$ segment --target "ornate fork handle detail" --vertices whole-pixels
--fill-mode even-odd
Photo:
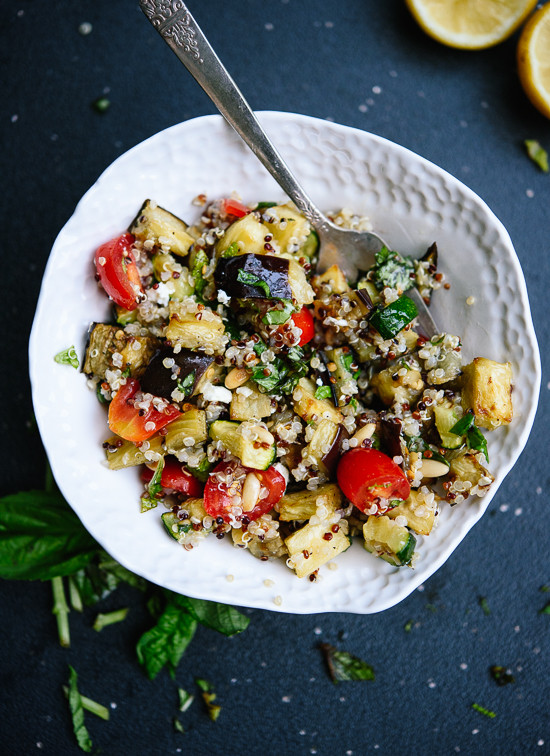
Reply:
[[[152,24],[165,39],[171,40],[179,47],[189,54],[199,63],[203,63],[196,36],[196,26],[185,4],[180,0],[142,0],[141,8]]]

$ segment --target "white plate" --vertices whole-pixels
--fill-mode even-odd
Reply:
[[[359,542],[336,560],[337,570],[322,568],[318,583],[300,580],[281,562],[265,562],[212,537],[190,553],[166,536],[157,509],[142,515],[139,511],[140,485],[136,468],[112,473],[102,465],[104,454],[101,444],[108,435],[106,415],[80,372],[54,362],[53,355],[72,344],[82,356],[89,323],[109,318],[109,304],[95,283],[92,258],[95,247],[124,230],[147,197],[193,223],[200,211],[190,203],[199,192],[213,199],[236,189],[246,202],[283,199],[282,191],[220,116],[202,117],[174,126],[148,139],[117,159],[87,192],[55,242],[44,277],[30,343],[30,368],[36,417],[57,484],[88,530],[117,561],[151,581],[186,595],[246,606],[298,613],[337,611],[372,613],[391,607],[427,579],[449,556],[479,518],[524,447],[535,415],[540,379],[540,361],[522,272],[507,232],[490,210],[472,191],[438,167],[399,146],[365,132],[301,115],[265,112],[259,118],[317,205],[327,210],[348,207],[371,218],[376,230],[403,254],[421,255],[434,240],[440,250],[440,266],[452,283],[450,291],[441,290],[434,295],[433,312],[442,329],[462,336],[466,361],[477,355],[512,362],[515,380],[513,424],[489,434],[490,466],[497,479],[490,494],[483,499],[475,498],[453,508],[444,503],[437,527],[428,538],[419,537],[416,569],[394,568],[364,552]],[[465,305],[469,295],[475,298],[474,306]]]

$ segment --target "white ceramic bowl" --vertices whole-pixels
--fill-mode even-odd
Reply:
[[[515,380],[513,424],[489,434],[490,466],[497,479],[489,495],[452,508],[444,503],[437,527],[428,538],[418,537],[416,569],[394,568],[366,553],[359,543],[337,558],[337,570],[322,568],[319,582],[298,579],[282,562],[261,562],[225,541],[210,538],[192,552],[186,552],[164,532],[158,509],[141,515],[139,505],[141,487],[136,468],[113,472],[104,467],[102,443],[108,435],[106,414],[80,372],[54,363],[53,356],[73,343],[82,357],[88,325],[109,318],[109,303],[95,283],[92,256],[97,245],[124,231],[145,198],[150,198],[192,223],[201,211],[190,203],[199,192],[213,199],[237,190],[247,202],[284,199],[280,188],[220,116],[201,117],[169,128],[138,145],[115,161],[84,196],[56,240],[45,273],[30,342],[30,369],[37,422],[59,487],[88,530],[111,555],[129,569],[155,583],[184,594],[234,604],[297,613],[336,611],[371,613],[390,607],[408,595],[445,561],[485,511],[493,495],[525,445],[534,417],[540,381],[540,361],[522,272],[507,231],[478,196],[443,170],[401,147],[366,132],[296,114],[266,112],[258,115],[270,136],[318,206],[326,210],[348,207],[370,217],[376,231],[403,254],[421,255],[434,240],[438,242],[440,266],[452,283],[451,290],[435,292],[432,308],[436,321],[444,330],[461,335],[466,361],[477,355],[512,362]]]

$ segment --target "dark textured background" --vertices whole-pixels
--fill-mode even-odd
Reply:
[[[201,628],[180,664],[176,683],[190,690],[197,675],[213,681],[223,708],[217,724],[211,723],[198,702],[182,718],[187,734],[174,733],[171,722],[177,711],[176,684],[164,673],[150,683],[136,662],[133,644],[150,621],[131,590],[115,594],[101,609],[132,606],[127,621],[97,634],[91,627],[96,611],[71,616],[72,647],[65,651],[58,646],[49,584],[0,582],[0,751],[11,754],[78,754],[61,685],[66,682],[68,662],[78,670],[81,692],[107,705],[115,703],[108,724],[88,715],[87,721],[95,746],[105,754],[355,754],[550,754],[548,641],[550,616],[539,613],[549,599],[539,588],[550,581],[548,504],[549,339],[550,179],[528,160],[521,145],[526,137],[540,140],[550,151],[550,124],[529,104],[518,83],[515,62],[516,37],[491,50],[471,53],[451,50],[424,36],[399,0],[268,0],[190,2],[196,18],[254,108],[300,112],[368,130],[395,141],[438,164],[476,190],[508,228],[524,270],[543,359],[543,379],[539,412],[527,447],[482,519],[443,567],[427,583],[399,605],[379,615],[290,616],[254,610],[248,631],[230,641]],[[53,241],[79,199],[113,159],[148,136],[181,120],[214,112],[212,104],[148,24],[133,0],[4,0],[0,5],[0,54],[3,90],[1,124],[0,176],[3,184],[0,211],[3,292],[1,441],[3,467],[2,494],[42,486],[46,459],[33,426],[26,348],[42,274]],[[331,684],[316,644],[328,641],[369,661],[375,668],[376,682]],[[498,688],[487,672],[492,664],[511,667],[516,683]],[[90,103],[106,92],[112,107],[100,116]],[[470,708],[473,701],[497,712],[492,720]],[[77,29],[84,20],[93,24],[93,33],[83,37]],[[483,612],[479,598],[485,596],[490,613]]]

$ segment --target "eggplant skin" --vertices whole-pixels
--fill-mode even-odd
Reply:
[[[171,400],[171,396],[178,383],[184,382],[185,378],[194,372],[193,382],[188,391],[189,396],[193,394],[201,378],[214,361],[212,356],[186,349],[182,349],[179,353],[175,353],[171,347],[166,346],[159,350],[150,362],[140,380],[141,391]],[[166,359],[174,361],[169,368],[163,364]],[[175,378],[171,378],[173,374],[177,374]]]
[[[349,433],[343,424],[339,424],[337,432],[329,450],[322,458],[322,462],[327,470],[329,477],[334,477],[337,465],[341,455],[341,447],[343,440],[349,438]]]
[[[270,255],[248,253],[241,255],[219,259],[215,271],[214,278],[217,288],[222,290],[231,297],[242,299],[257,298],[280,299],[292,299],[292,292],[289,280],[289,261],[281,257]],[[270,293],[268,297],[264,286],[258,286],[238,280],[240,270],[266,283]]]

